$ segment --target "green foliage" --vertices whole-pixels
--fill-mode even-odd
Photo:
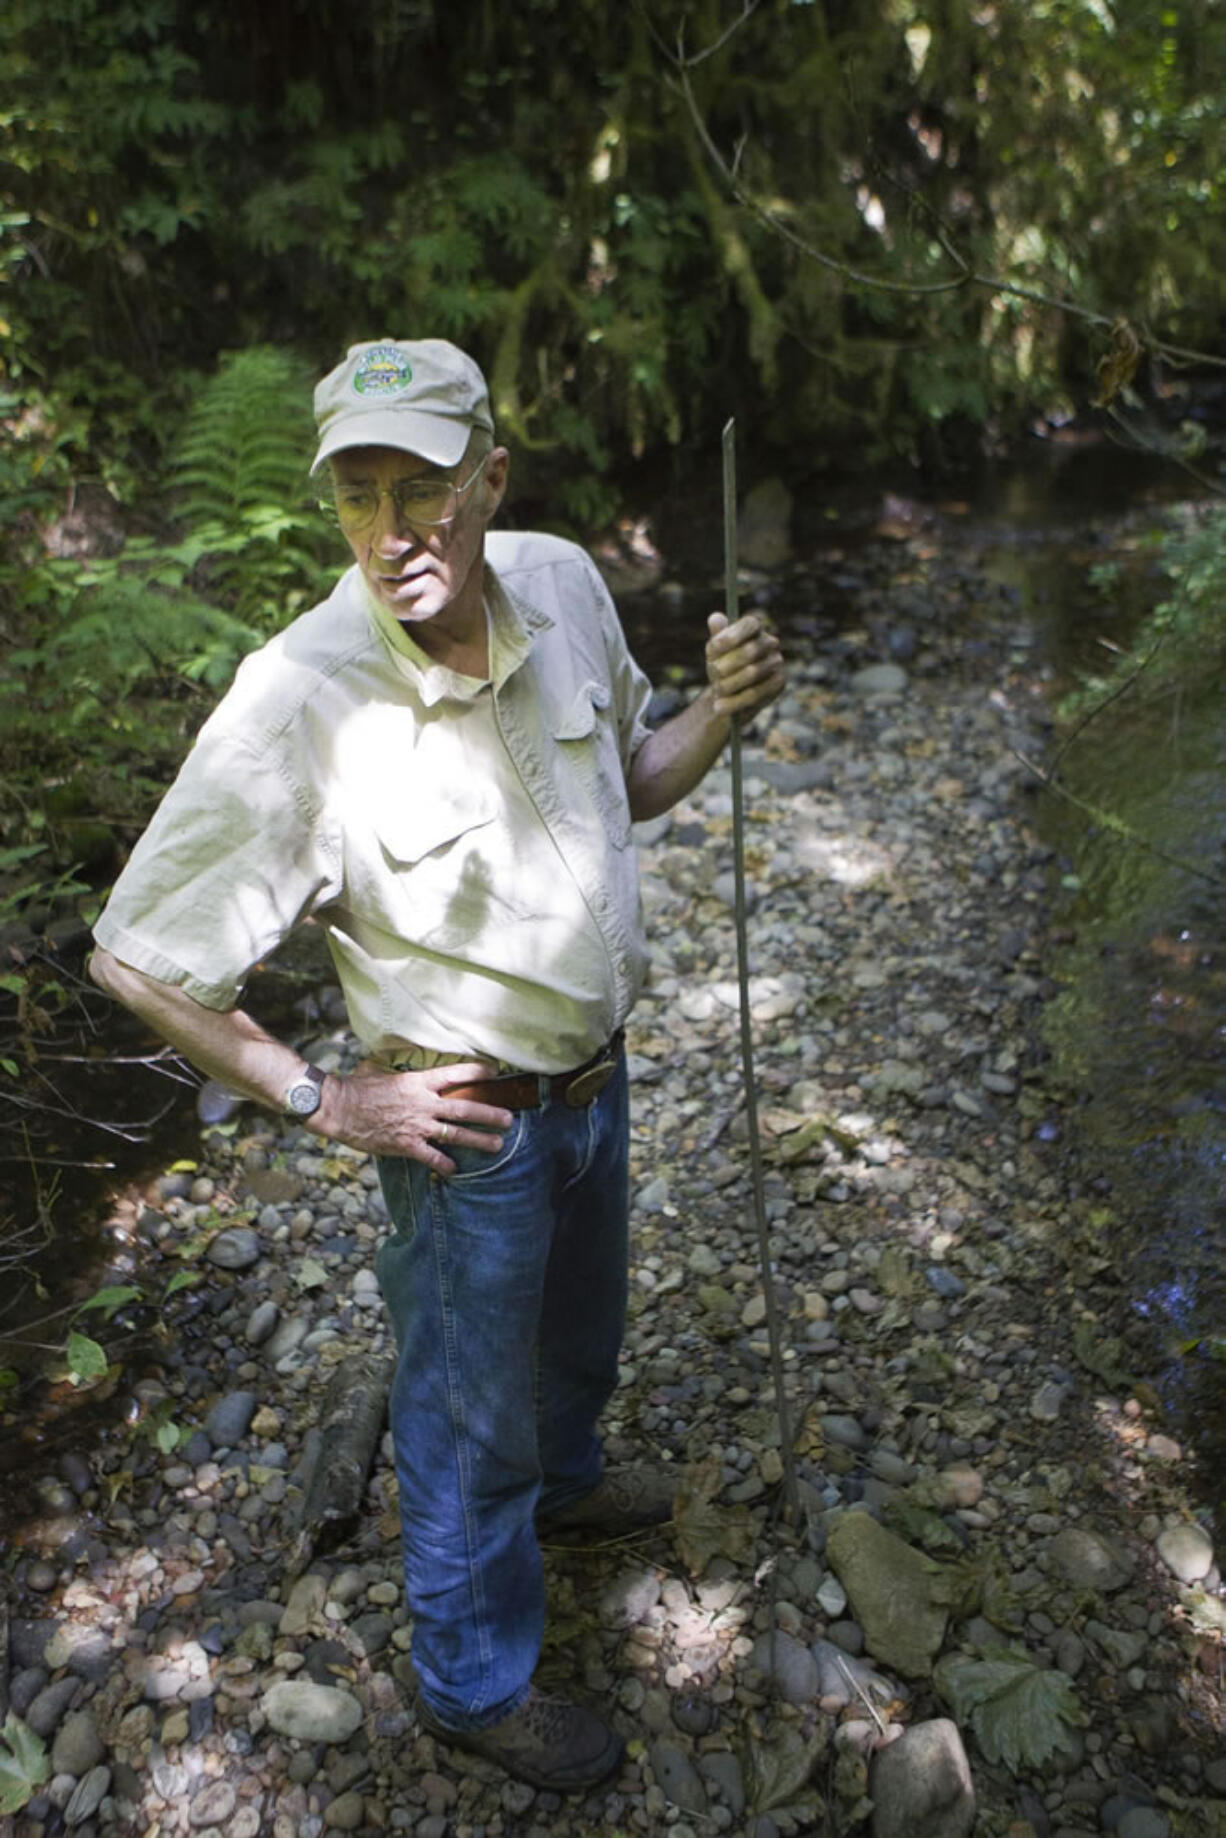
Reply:
[[[105,1375],[108,1368],[108,1360],[104,1348],[94,1339],[81,1333],[77,1329],[68,1333],[65,1352],[68,1374],[73,1385],[78,1387],[88,1385]]]
[[[310,368],[289,354],[269,347],[254,347],[226,355],[189,413],[174,450],[168,483],[182,519],[190,526],[238,531],[254,517],[273,509],[284,511],[303,499],[307,464],[314,446]]]
[[[1039,1767],[1068,1746],[1068,1730],[1084,1721],[1071,1680],[1060,1671],[1038,1667],[1024,1652],[1010,1648],[981,1660],[962,1654],[949,1654],[937,1662],[933,1676],[937,1691],[950,1707],[956,1723],[973,1731],[988,1761],[1002,1763],[1014,1775]]]
[[[0,1815],[10,1816],[21,1810],[51,1775],[50,1760],[44,1743],[22,1720],[10,1711],[0,1732]]]
[[[99,1310],[103,1312],[107,1320],[111,1319],[115,1312],[129,1302],[141,1296],[142,1292],[138,1286],[128,1285],[110,1285],[100,1289],[82,1304],[78,1312],[82,1313],[93,1310]]]
[[[163,500],[180,517],[178,531],[130,536],[118,554],[28,561],[28,551],[0,570],[0,590],[7,589],[22,641],[9,646],[0,694],[0,775],[28,785],[33,775],[60,787],[54,802],[78,823],[90,814],[142,824],[214,696],[227,685],[238,662],[290,613],[322,596],[332,584],[337,539],[305,489],[312,431],[305,368],[288,354],[257,348],[230,356],[198,394],[173,450]],[[71,829],[37,797],[14,800],[9,848],[42,849],[46,834]],[[41,885],[28,879],[18,893],[27,903],[36,900]],[[146,495],[137,509],[146,518],[159,502]]]
[[[890,1503],[884,1516],[887,1526],[908,1543],[917,1544],[935,1556],[963,1550],[961,1538],[938,1512],[902,1496]]]
[[[1177,689],[1186,694],[1214,693],[1226,657],[1226,506],[1185,510],[1181,523],[1160,542],[1160,565],[1172,589],[1141,622],[1126,651],[1116,656],[1110,670],[1088,676],[1061,704],[1060,713],[1067,719],[1079,718],[1124,690],[1133,698],[1156,697]],[[1107,591],[1115,584],[1116,575],[1099,568],[1094,584]],[[1112,820],[1099,811],[1096,818],[1110,827]]]

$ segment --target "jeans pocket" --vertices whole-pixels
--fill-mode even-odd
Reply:
[[[437,1177],[446,1180],[450,1184],[467,1184],[484,1179],[505,1169],[520,1149],[527,1135],[528,1119],[533,1113],[525,1110],[513,1113],[513,1120],[509,1129],[502,1134],[502,1148],[494,1154],[484,1150],[451,1144],[446,1145],[445,1151],[456,1164],[456,1174]]]
[[[404,1242],[411,1242],[417,1230],[417,1208],[413,1188],[413,1164],[408,1158],[393,1156],[378,1157],[376,1165],[385,1203],[387,1208],[393,1236]]]

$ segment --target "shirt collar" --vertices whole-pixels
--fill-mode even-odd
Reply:
[[[554,624],[549,616],[507,589],[488,562],[484,568],[484,601],[490,641],[490,677],[480,680],[452,670],[434,661],[411,637],[408,629],[374,596],[358,568],[354,569],[370,618],[387,645],[398,669],[412,682],[425,706],[429,707],[446,698],[471,701],[491,682],[496,692],[526,660],[537,632]]]

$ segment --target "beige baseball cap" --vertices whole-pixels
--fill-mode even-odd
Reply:
[[[445,340],[400,341],[384,339],[350,346],[345,360],[326,376],[315,389],[314,411],[321,442],[310,472],[314,473],[334,454],[349,447],[380,446],[402,449],[441,466],[454,466],[462,457],[474,427],[494,432],[486,382],[478,365],[456,346]]]

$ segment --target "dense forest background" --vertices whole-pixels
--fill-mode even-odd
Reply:
[[[1188,353],[1226,356],[1220,316],[1226,256],[1226,14],[1211,1],[1013,0],[651,0],[623,8],[582,0],[437,5],[434,0],[260,0],[208,8],[196,0],[0,0],[0,641],[4,665],[0,704],[0,920],[45,916],[76,876],[103,881],[243,651],[327,586],[339,547],[306,491],[310,384],[353,339],[383,335],[446,335],[470,347],[490,375],[501,432],[516,451],[518,500],[535,519],[590,537],[645,479],[674,479],[732,412],[757,466],[799,472],[962,459],[1102,400],[1134,407],[1193,458],[1201,433],[1184,411]]]

